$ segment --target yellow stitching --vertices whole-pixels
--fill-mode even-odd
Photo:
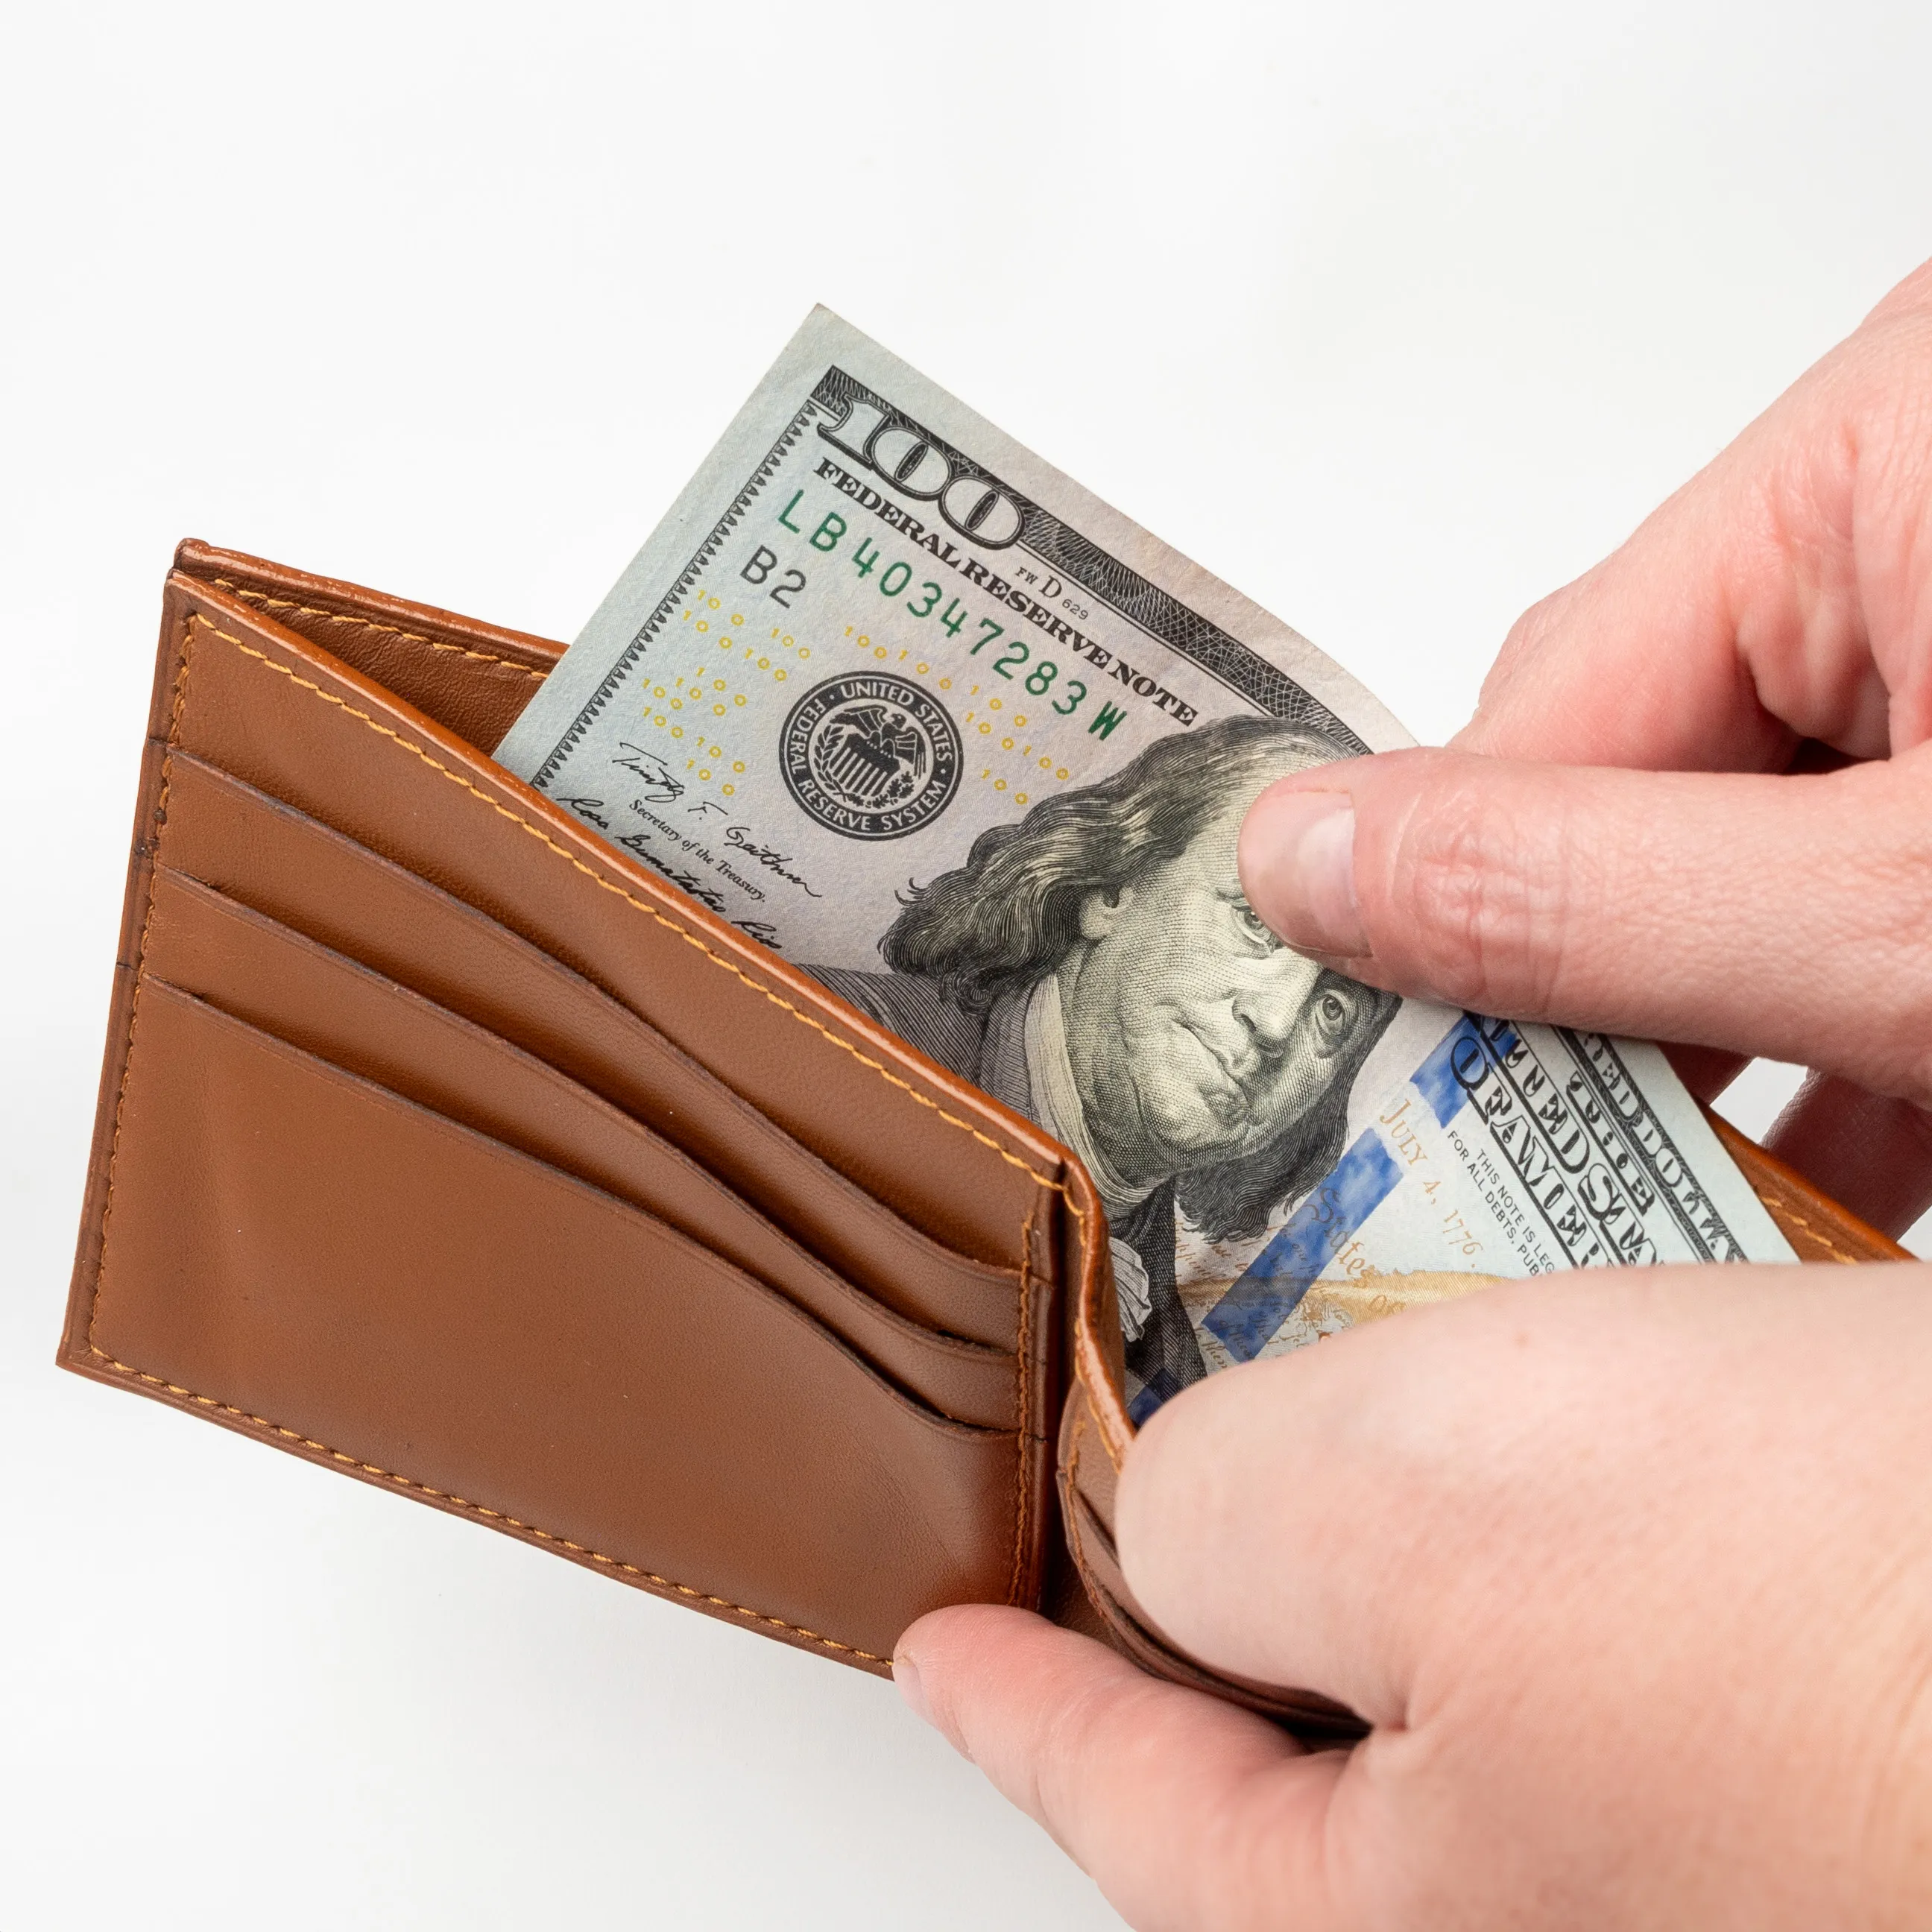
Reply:
[[[301,1445],[368,1474],[503,1525],[666,1590],[733,1612],[830,1649],[884,1665],[889,1659],[715,1594],[700,1591],[506,1514],[392,1472],[219,1400],[207,1396],[125,1364],[90,1343],[90,1352],[118,1373],[132,1376],[202,1407],[216,1410]]]
[[[1768,1208],[1774,1207],[1795,1225],[1802,1228],[1837,1261],[1844,1264],[1860,1265],[1864,1258],[1838,1248],[1808,1220],[1793,1210],[1790,1193],[1781,1186],[1774,1172],[1761,1172],[1754,1178],[1747,1176],[1754,1190]],[[1716,1124],[1742,1142],[1754,1154],[1762,1154],[1766,1151],[1739,1133],[1720,1116],[1711,1115]],[[1768,1187],[1774,1191],[1775,1198],[1766,1191]]]
[[[1082,1349],[1090,1351],[1104,1370],[1106,1365],[1098,1344],[1086,1322],[1084,1307],[1076,1306],[1076,1375],[1084,1387],[1087,1379],[1080,1358]],[[1087,1388],[1087,1408],[1094,1417],[1095,1429],[1112,1467],[1118,1474],[1124,1466],[1124,1450],[1115,1444],[1105,1418],[1102,1415],[1090,1388]]]
[[[101,1224],[100,1262],[90,1302],[88,1342],[92,1349],[98,1312],[100,1283],[105,1270],[107,1242],[127,1090],[138,1020],[139,1001],[144,981],[142,970],[154,907],[154,879],[160,863],[160,852],[171,778],[172,751],[178,739],[185,700],[194,634],[191,618],[183,624],[181,641],[182,661],[177,674],[155,808],[154,844],[150,859],[149,898],[137,946],[126,1051],[117,1097]]]
[[[308,1448],[374,1478],[506,1526],[623,1574],[641,1579],[656,1587],[746,1617],[824,1648],[883,1665],[889,1661],[884,1658],[727,1599],[692,1588],[489,1508],[368,1462],[213,1397],[206,1396],[124,1363],[100,1348],[94,1340],[101,1284],[106,1272],[107,1233],[111,1211],[122,1121],[130,1071],[147,936],[154,907],[152,874],[149,900],[135,964],[136,981],[130,1010],[128,1048],[116,1106],[116,1130],[112,1143],[102,1223],[101,1259],[96,1274],[87,1341],[90,1352],[116,1372],[133,1377],[204,1408],[214,1408]],[[190,612],[183,630],[182,666],[178,674],[169,730],[169,753],[164,756],[156,810],[157,830],[154,856],[158,862],[160,826],[164,823],[172,748],[177,740],[185,701],[194,626],[199,625],[236,646],[240,651],[355,717],[490,806],[494,811],[509,819],[605,890],[613,892],[635,909],[646,913],[751,988],[841,1048],[950,1125],[960,1129],[1032,1178],[1038,1184],[1060,1195],[1084,1233],[1084,1215],[1064,1184],[1041,1174],[968,1122],[958,1118],[871,1058],[751,976],[656,908],[602,875],[530,823],[417,746],[370,716],[215,626],[198,612]],[[1016,1550],[1023,1552],[1026,1508],[1024,1446],[1026,1412],[1030,1394],[1026,1353],[1030,1317],[1030,1240],[1038,1202],[1031,1203],[1022,1232],[1021,1327],[1021,1477],[1022,1485],[1016,1510]],[[1021,1564],[1017,1559],[1012,1593],[1017,1593]],[[416,638],[416,640],[434,644],[435,640]],[[344,619],[350,622],[368,622],[366,620]],[[1078,1431],[1076,1426],[1076,1470]]]
[[[173,748],[178,740],[186,698],[195,624],[226,637],[197,613],[190,613],[182,628],[181,667],[178,671],[155,812],[157,827],[150,877],[149,898],[136,956],[127,1048],[117,1101],[101,1226],[101,1251],[91,1302],[87,1341],[90,1353],[120,1374],[131,1376],[206,1408],[217,1409],[370,1475],[511,1527],[665,1590],[748,1617],[826,1649],[884,1665],[888,1659],[732,1601],[680,1583],[478,1504],[449,1494],[337,1450],[292,1430],[121,1361],[99,1347],[94,1339],[101,1285],[106,1274],[108,1236],[124,1103],[130,1072],[146,943],[154,908],[154,873],[160,867],[160,828],[164,824]]]
[[[458,653],[466,658],[503,665],[521,671],[534,680],[542,681],[550,674],[548,670],[532,669],[509,658],[474,650],[379,622],[371,618],[270,597],[266,593],[242,589],[227,579],[216,578],[215,584],[238,598],[260,603],[267,609],[278,610],[292,610],[298,614],[315,616],[335,622],[364,627],[406,640],[424,643],[436,651]]]
[[[1022,1227],[1016,1354],[1018,1370],[1018,1420],[1016,1436],[1016,1480],[1013,1575],[1009,1592],[1009,1604],[1018,1604],[1022,1594],[1030,1482],[1030,1334],[1032,1240],[1040,1197],[1034,1196]]]
[[[1065,1185],[1039,1172],[967,1120],[960,1118],[757,980],[657,908],[605,877],[538,827],[418,746],[368,714],[215,626],[197,612],[190,618],[263,665],[364,723],[513,823],[600,886],[648,916],[762,996],[950,1124],[969,1135],[1043,1186],[1066,1194]]]
[[[1090,1567],[1086,1555],[1080,1522],[1080,1498],[1077,1484],[1081,1442],[1091,1411],[1090,1398],[1083,1396],[1081,1413],[1076,1420],[1069,1448],[1067,1468],[1067,1507],[1065,1513],[1077,1570],[1084,1586]]]
[[[1789,1198],[1780,1193],[1778,1202],[1779,1208],[1786,1219],[1805,1232],[1836,1260],[1845,1264],[1860,1265],[1860,1257],[1845,1252],[1838,1247],[1808,1220],[1792,1210]]]

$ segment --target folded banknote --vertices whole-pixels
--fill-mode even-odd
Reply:
[[[1211,1370],[1300,1345],[1403,1300],[1399,1276],[1514,1276],[1589,1267],[1794,1256],[1655,1048],[1404,1001],[1322,968],[1282,945],[1246,903],[1235,868],[1236,836],[1248,803],[1277,776],[1412,742],[1382,704],[1301,636],[1106,506],[827,310],[810,316],[498,749],[499,759],[596,830],[956,1073],[1036,1121],[1082,1157],[1107,1205],[1136,1418]]]

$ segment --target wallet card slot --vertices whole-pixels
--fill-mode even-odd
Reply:
[[[418,992],[554,1066],[680,1147],[866,1294],[924,1327],[1005,1349],[1017,1346],[1020,1297],[1018,1274],[954,1253],[853,1184],[608,994],[479,910],[294,807],[200,760],[178,752],[172,758],[164,854],[170,865]]]
[[[219,590],[176,579],[171,588],[174,659],[160,723],[173,752],[192,754],[301,808],[490,916],[602,989],[860,1190],[956,1252],[1019,1274],[1021,1304],[1057,1299],[1057,1283],[1036,1296],[1028,1280],[1045,1226],[1064,1199],[1064,1150],[1041,1130],[841,1000],[803,969],[698,904],[634,854],[617,849],[444,727],[323,649]]]
[[[295,595],[272,574],[250,571],[239,558],[225,556],[209,580],[221,590],[340,658],[479,748],[488,752],[497,744],[562,654],[562,646],[526,634],[506,632],[446,612],[433,613],[364,593],[345,596],[312,584]]]
[[[928,1331],[868,1298],[831,1271],[680,1150],[572,1079],[484,1029],[202,884],[162,868],[157,872],[144,959],[146,972],[285,1042],[611,1194],[662,1221],[808,1312],[894,1383],[944,1415],[981,1426],[1017,1426],[1017,1363],[1011,1353]]]
[[[119,1108],[122,1133],[87,1346],[98,1358],[266,1437],[491,1520],[681,1598],[696,1598],[830,1648],[878,1661],[911,1618],[939,1604],[1018,1595],[1028,1547],[1016,1520],[1016,1437],[940,1418],[890,1385],[809,1316],[650,1215],[146,976]]]

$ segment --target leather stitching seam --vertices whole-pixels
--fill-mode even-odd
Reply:
[[[134,982],[130,1005],[127,1046],[117,1096],[101,1222],[100,1258],[90,1303],[87,1340],[91,1353],[102,1354],[94,1343],[94,1331],[99,1312],[100,1283],[104,1273],[127,1090],[136,1040],[141,991],[145,982],[144,965],[155,904],[154,878],[160,868],[161,838],[164,830],[174,747],[178,742],[185,703],[194,638],[191,618],[184,622],[181,638],[181,662],[176,676],[154,813],[148,886],[148,896],[134,962]]]
[[[746,986],[952,1126],[962,1131],[1041,1185],[1063,1195],[1078,1221],[1084,1219],[1064,1184],[1039,1171],[972,1124],[959,1118],[744,970],[676,921],[596,869],[538,827],[391,728],[218,626],[197,612],[189,620],[236,646],[242,653],[356,718],[502,816],[600,886],[650,917]]]
[[[1076,1300],[1074,1318],[1076,1376],[1084,1387],[1090,1379],[1082,1370],[1082,1360],[1088,1352],[1097,1355],[1100,1352],[1087,1320],[1084,1305]],[[1124,1467],[1125,1449],[1115,1442],[1106,1419],[1093,1401],[1090,1388],[1088,1392],[1085,1413],[1091,1415],[1102,1448],[1117,1474]]]
[[[273,598],[265,592],[246,590],[224,578],[215,578],[214,584],[241,599],[258,603],[270,610],[292,610],[299,614],[320,617],[333,622],[362,627],[402,640],[424,644],[435,651],[459,654],[465,658],[500,665],[520,672],[534,681],[544,681],[550,674],[548,670],[532,669],[512,658],[416,633],[364,616],[322,607],[300,604],[292,599]]]
[[[1084,1582],[1091,1569],[1087,1557],[1080,1524],[1080,1497],[1077,1486],[1081,1443],[1091,1410],[1083,1401],[1080,1414],[1076,1419],[1070,1442],[1066,1473],[1067,1495],[1065,1515],[1076,1568]]]
[[[101,1247],[90,1304],[87,1340],[89,1353],[118,1374],[134,1378],[202,1407],[212,1408],[315,1451],[366,1474],[506,1526],[671,1592],[746,1617],[826,1650],[886,1665],[890,1660],[760,1611],[675,1581],[495,1510],[382,1468],[212,1396],[206,1396],[122,1361],[99,1346],[94,1339],[107,1259],[107,1243],[126,1095],[130,1074],[146,950],[154,908],[154,876],[159,869],[172,754],[181,732],[196,624],[214,630],[206,618],[191,612],[182,626],[181,666],[177,674],[157,803],[146,910],[135,962],[135,986],[130,1004],[127,1048],[117,1098],[101,1225]]]
[[[1018,1325],[1016,1333],[1017,1389],[1017,1426],[1013,1568],[1008,1601],[1014,1605],[1021,1603],[1024,1574],[1032,1448],[1030,1404],[1030,1328],[1033,1238],[1041,1196],[1035,1195],[1022,1227]]]
[[[1802,1229],[1837,1261],[1845,1264],[1859,1265],[1859,1258],[1842,1250],[1809,1220],[1793,1209],[1790,1198],[1780,1193],[1776,1204],[1786,1219]]]
[[[202,1394],[120,1361],[90,1343],[91,1352],[119,1373],[131,1376],[203,1407],[214,1409],[322,1454],[348,1467],[496,1523],[500,1523],[677,1594],[730,1611],[825,1648],[883,1665],[890,1660],[713,1594],[700,1591],[507,1514],[382,1468],[219,1400]]]

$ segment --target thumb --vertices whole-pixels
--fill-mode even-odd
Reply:
[[[1153,1932],[1197,1927],[1291,1922],[1313,1932],[1349,1918],[1337,1903],[1340,1874],[1330,1845],[1332,1802],[1350,1760],[1334,1751],[1309,1755],[1270,1723],[1244,1710],[1150,1677],[1106,1646],[1021,1610],[966,1605],[928,1613],[902,1636],[893,1670],[905,1701],[980,1768],[998,1790],[1046,1828],[1135,1927]]]
[[[1932,746],[1892,760],[1814,777],[1663,773],[1535,764],[1440,751],[1402,752],[1325,766],[1278,782],[1258,798],[1240,834],[1240,874],[1251,904],[1287,943],[1357,980],[1494,1015],[1702,1045],[1810,1064],[1889,1094],[1932,1100]]]

